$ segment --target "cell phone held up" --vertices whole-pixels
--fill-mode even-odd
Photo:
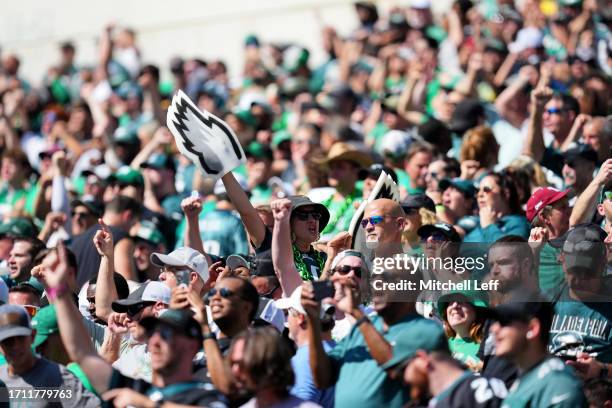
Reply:
[[[312,283],[314,295],[314,299],[319,302],[326,298],[334,297],[335,291],[334,286],[332,282],[328,280],[322,281],[316,281]]]
[[[180,270],[175,273],[176,278],[178,286],[183,287],[188,287],[190,283],[190,271],[188,270]]]

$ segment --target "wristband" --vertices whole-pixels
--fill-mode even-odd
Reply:
[[[362,324],[370,321],[367,315],[364,315],[364,316],[357,320],[355,324],[355,327],[359,327]]]
[[[435,206],[435,210],[438,211],[444,211],[445,209],[445,208],[444,204],[436,204]]]
[[[215,334],[211,332],[209,333],[204,333],[202,337],[203,339],[203,341],[209,340],[213,340],[215,341],[217,340]]]
[[[53,288],[49,288],[46,290],[47,298],[50,300],[54,300],[60,297],[69,292],[69,288],[68,288],[67,284],[63,283],[58,286]]]

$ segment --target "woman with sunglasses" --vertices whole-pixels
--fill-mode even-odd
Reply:
[[[320,234],[328,223],[330,215],[326,207],[321,204],[315,203],[305,196],[293,196],[288,199],[281,199],[272,201],[271,206],[275,220],[272,242],[272,259],[284,293],[289,295],[304,281],[310,281],[319,279],[323,272],[326,259],[326,253],[315,250],[312,244],[320,238]]]
[[[477,202],[479,210],[479,224],[469,233],[464,237],[464,242],[481,243],[491,243],[504,236],[511,235],[517,235],[528,239],[530,232],[530,226],[519,203],[518,193],[514,181],[507,173],[490,173],[481,180],[477,194]]]

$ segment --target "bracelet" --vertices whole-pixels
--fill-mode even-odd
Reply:
[[[63,283],[58,286],[53,288],[48,288],[46,291],[47,296],[49,300],[54,300],[60,297],[69,292],[69,288],[68,288],[67,284]]]
[[[213,340],[215,341],[217,340],[215,334],[211,332],[209,333],[204,333],[202,337],[203,339],[203,341],[209,340]]]
[[[438,211],[444,211],[445,209],[445,208],[444,204],[436,204],[435,206],[435,210]]]
[[[355,327],[359,327],[362,324],[366,322],[370,322],[370,321],[367,315],[364,315],[364,316],[357,320],[355,324]]]

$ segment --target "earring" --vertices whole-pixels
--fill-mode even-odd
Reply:
[[[533,338],[533,333],[532,331],[528,331],[526,334],[527,339],[529,339]]]

